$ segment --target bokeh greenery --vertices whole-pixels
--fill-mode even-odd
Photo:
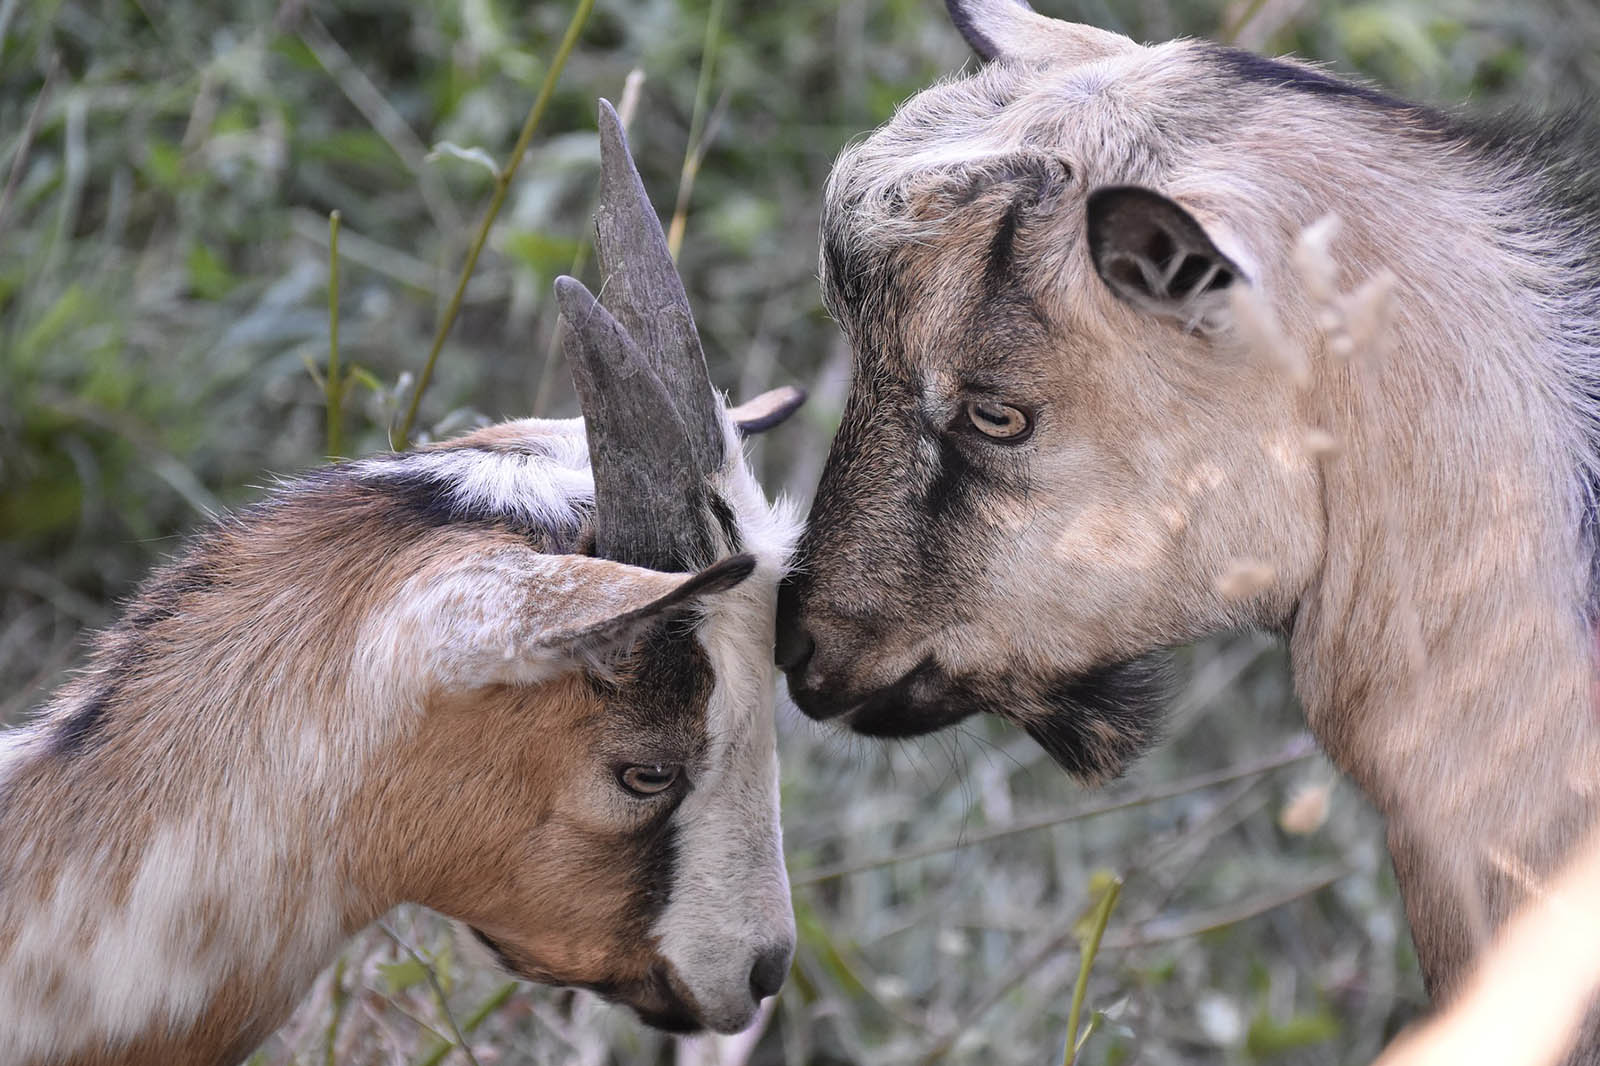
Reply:
[[[341,349],[355,367],[343,450],[354,456],[386,448],[491,187],[489,162],[503,164],[573,5],[492,0],[0,0],[0,721],[20,719],[74,663],[82,637],[189,528],[256,495],[268,480],[325,460],[323,394],[311,373],[327,356],[327,214],[342,212]],[[1106,803],[1061,779],[1025,739],[979,722],[962,733],[892,748],[845,740],[788,714],[783,723],[785,821],[803,943],[794,973],[763,1033],[744,1042],[670,1042],[584,996],[515,987],[461,964],[436,921],[406,910],[358,940],[259,1062],[324,1061],[331,1032],[335,1062],[425,1062],[451,1031],[438,992],[484,1062],[1043,1062],[1059,1061],[1079,954],[1074,926],[1103,870],[1126,880],[1087,992],[1096,1019],[1082,1062],[1362,1062],[1422,1001],[1375,818],[1315,757],[1182,790],[1171,783],[1292,753],[1300,727],[1280,652],[1265,638],[1242,634],[1185,652],[1186,685],[1166,744],[1112,794],[1148,803],[990,840],[992,830]],[[768,484],[805,497],[814,483],[843,393],[849,356],[820,307],[814,278],[818,196],[833,155],[920,87],[970,61],[937,1],[600,0],[507,201],[421,408],[425,436],[447,435],[484,418],[574,411],[555,336],[549,282],[581,256],[596,174],[594,100],[644,72],[631,140],[648,188],[665,215],[677,200],[702,64],[712,58],[699,177],[688,198],[682,264],[718,384],[740,395],[790,381],[812,389],[809,409],[756,451]],[[1151,40],[1189,33],[1314,57],[1430,102],[1549,111],[1600,85],[1600,17],[1591,0],[1387,0],[1056,0],[1037,7]],[[441,977],[436,991],[410,947]]]

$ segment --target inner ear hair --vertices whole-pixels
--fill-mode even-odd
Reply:
[[[1097,273],[1116,296],[1139,309],[1176,321],[1187,329],[1212,330],[1218,325],[1217,316],[1227,305],[1227,287],[1245,276],[1237,264],[1218,248],[1199,221],[1188,210],[1166,196],[1139,186],[1109,186],[1095,190],[1086,201],[1088,248]]]

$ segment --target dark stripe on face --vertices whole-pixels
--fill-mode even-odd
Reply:
[[[635,864],[642,920],[647,928],[652,925],[671,901],[674,890],[674,880],[678,865],[677,828],[674,820],[676,811],[647,831],[639,842],[640,849]]]
[[[936,433],[934,440],[938,450],[938,464],[925,492],[922,509],[928,520],[918,525],[918,533],[945,535],[944,531],[936,528],[935,524],[948,517],[964,503],[971,488],[972,466],[958,444],[946,433]]]
[[[1318,70],[1261,56],[1239,49],[1216,45],[1205,45],[1205,50],[1223,71],[1244,83],[1285,89],[1310,95],[1363,103],[1389,111],[1405,112],[1412,119],[1421,121],[1435,132],[1447,132],[1455,125],[1444,113],[1403,100],[1368,86],[1342,79]]]
[[[1011,287],[1012,259],[1019,220],[1020,203],[1013,201],[1008,207],[990,244],[984,270],[984,290],[992,296],[1002,295]]]

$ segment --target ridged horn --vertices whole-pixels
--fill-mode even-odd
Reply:
[[[622,123],[609,101],[600,100],[601,192],[595,219],[596,250],[602,272],[605,303],[638,346],[674,404],[684,426],[697,469],[705,474],[721,468],[724,457],[724,417],[721,401],[713,390],[685,289],[669,251],[666,238],[631,157]]]
[[[1131,50],[1138,46],[1131,39],[1111,32],[1038,14],[1023,0],[946,0],[947,10],[953,23],[975,53],[985,61],[1001,58],[1058,60],[1067,64],[1082,63]]]
[[[566,324],[563,343],[585,421],[595,488],[594,538],[596,556],[665,571],[693,570],[708,563],[709,545],[699,506],[704,492],[704,474],[668,388],[657,375],[644,351],[619,321],[578,280],[564,275],[555,281],[556,301]]]

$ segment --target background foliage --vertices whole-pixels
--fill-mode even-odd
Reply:
[[[272,475],[321,462],[325,446],[322,393],[309,370],[327,356],[327,213],[343,213],[341,350],[359,368],[345,426],[348,455],[382,450],[423,358],[492,181],[470,152],[429,154],[442,141],[504,161],[570,12],[570,4],[505,0],[0,0],[0,721],[19,719],[73,664],[83,627],[101,624],[143,573],[206,515],[251,499]],[[759,1033],[738,1041],[670,1042],[585,996],[506,984],[460,964],[436,920],[404,909],[358,939],[258,1062],[437,1062],[464,1029],[479,1062],[1040,1063],[1059,1061],[1080,953],[1078,920],[1111,875],[1125,881],[1088,989],[1097,1024],[1081,1062],[1346,1063],[1366,1059],[1422,999],[1375,818],[1305,745],[1280,650],[1262,636],[1237,635],[1186,652],[1187,684],[1165,745],[1108,794],[1082,794],[1023,738],[979,722],[961,733],[891,748],[846,740],[788,714],[783,723],[785,824],[802,942],[790,983]],[[742,0],[600,0],[507,201],[421,409],[426,435],[447,435],[485,418],[575,410],[555,339],[550,282],[581,254],[596,172],[595,96],[618,97],[629,70],[646,75],[631,139],[648,187],[665,215],[676,201],[702,63],[714,58],[698,179],[688,199],[682,263],[718,384],[742,395],[785,381],[812,388],[807,411],[756,449],[769,486],[809,493],[842,399],[848,356],[820,308],[814,278],[818,194],[834,154],[918,88],[969,60],[935,0],[843,0],[773,4]],[[1589,0],[1386,0],[1056,0],[1037,7],[1151,40],[1192,33],[1320,58],[1426,101],[1550,110],[1600,83],[1600,15]]]

